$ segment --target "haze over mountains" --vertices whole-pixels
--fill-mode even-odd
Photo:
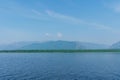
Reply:
[[[120,42],[114,44],[110,46],[108,45],[101,44],[91,43],[85,42],[71,41],[65,41],[57,40],[59,41],[54,41],[40,42],[20,42],[7,45],[0,45],[0,50],[58,50],[71,49],[75,50],[80,49],[120,49]]]
[[[118,42],[114,44],[109,48],[116,49],[120,49],[120,42]]]

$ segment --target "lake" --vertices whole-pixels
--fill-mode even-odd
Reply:
[[[0,56],[0,80],[120,80],[120,53],[1,53]]]

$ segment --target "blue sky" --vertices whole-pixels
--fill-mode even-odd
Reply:
[[[120,1],[118,0],[0,0],[0,44],[10,43],[14,42],[25,41],[38,41],[57,40],[80,41],[85,42],[90,42],[107,44],[111,44],[120,40]]]

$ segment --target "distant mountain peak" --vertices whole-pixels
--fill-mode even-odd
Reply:
[[[58,49],[58,50],[61,49],[105,49],[109,47],[106,45],[92,43],[84,42],[74,41],[70,41],[56,40],[58,41],[53,41],[39,42],[21,42],[15,43],[5,46],[3,47],[5,48],[1,48],[0,46],[1,49],[7,49],[5,50],[10,49],[12,50],[13,48],[13,50],[18,49],[28,49],[26,50],[31,49],[35,50],[33,49],[37,50],[35,49],[43,50]]]
[[[119,42],[112,44],[113,45],[109,48],[117,49],[120,49],[120,40]]]

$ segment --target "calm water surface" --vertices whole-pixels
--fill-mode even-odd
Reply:
[[[120,80],[120,53],[30,53],[26,54],[22,53],[1,53],[0,56],[0,80]]]

